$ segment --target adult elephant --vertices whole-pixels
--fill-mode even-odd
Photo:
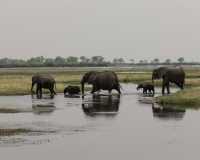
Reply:
[[[37,83],[36,95],[37,94],[38,96],[38,90],[40,93],[41,96],[42,94],[42,88],[47,89],[49,89],[51,91],[51,95],[56,94],[54,90],[54,83],[56,86],[56,83],[54,79],[55,78],[53,78],[50,76],[36,75],[32,77],[32,83],[31,92],[34,93],[33,90],[34,84]]]
[[[82,94],[84,94],[84,83],[87,82],[89,83],[87,84],[92,84],[93,87],[91,93],[93,93],[100,90],[100,89],[107,90],[110,92],[114,89],[118,91],[119,94],[121,94],[119,81],[117,76],[115,72],[109,71],[102,72],[90,71],[91,72],[86,72],[83,77],[81,81],[82,89]]]
[[[162,66],[164,67],[159,67],[153,70],[152,75],[152,81],[153,83],[154,79],[160,79],[162,76],[163,81],[162,86],[162,93],[164,93],[165,89],[166,86],[167,88],[167,92],[170,93],[169,84],[169,82],[174,83],[182,89],[183,89],[183,87],[185,80],[185,73],[182,67],[180,66],[172,66],[168,67]]]

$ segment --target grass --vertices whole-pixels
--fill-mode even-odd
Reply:
[[[0,136],[9,136],[18,135],[22,133],[36,132],[28,129],[18,128],[20,129],[0,129]]]
[[[114,71],[117,73],[120,83],[134,83],[138,84],[139,83],[151,81],[151,74],[154,67],[143,67],[112,67],[108,68],[104,67],[98,67],[94,68],[90,67],[81,68],[77,67],[68,67],[46,68],[26,68],[0,69],[0,95],[22,95],[31,94],[31,77],[37,74],[47,75],[51,75],[55,79],[56,83],[56,90],[55,88],[56,93],[63,93],[64,88],[69,85],[76,85],[80,86],[81,79],[85,72],[92,70],[95,70],[100,72],[105,71]],[[185,85],[185,89],[180,91],[175,94],[171,95],[163,96],[156,98],[156,102],[162,104],[177,104],[196,105],[200,105],[200,67],[194,66],[187,67],[183,66],[186,73]],[[155,80],[154,83],[155,86],[161,86],[163,80]],[[49,90],[43,89],[43,93],[49,93]],[[171,88],[176,85],[170,83]],[[131,74],[125,72],[132,72]],[[34,91],[36,88],[35,84]]]

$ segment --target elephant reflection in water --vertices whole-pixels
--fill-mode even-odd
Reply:
[[[90,99],[86,102],[82,104],[82,108],[85,114],[88,115],[94,115],[98,114],[110,116],[116,115],[119,109],[120,99],[120,95],[112,96],[93,95],[92,99]]]
[[[51,97],[47,96],[42,98],[40,97],[39,99],[33,96],[32,97],[32,105],[33,113],[36,114],[40,115],[43,114],[48,114],[52,113],[55,109],[54,99]]]
[[[155,108],[155,104],[152,104],[152,106],[153,116],[161,119],[170,119],[179,120],[183,118],[185,114],[186,110],[184,109],[178,109],[170,107],[164,107],[156,106]]]

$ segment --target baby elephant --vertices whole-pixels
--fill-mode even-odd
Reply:
[[[68,93],[71,94],[79,94],[80,90],[81,89],[77,86],[69,86],[64,89],[64,94]]]
[[[154,95],[154,84],[151,82],[147,82],[145,83],[139,84],[137,88],[138,91],[140,88],[143,88],[143,93],[147,93],[147,90],[151,93],[152,90]]]

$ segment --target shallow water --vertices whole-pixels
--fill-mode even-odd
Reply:
[[[10,108],[19,109],[26,112],[11,114],[0,114],[0,128],[26,128],[43,131],[42,133],[33,133],[7,137],[0,137],[0,158],[8,160],[20,160],[24,159],[33,160],[38,159],[47,160],[60,160],[71,159],[92,160],[113,159],[117,160],[126,159],[126,160],[133,159],[144,160],[148,159],[161,160],[169,159],[177,160],[200,159],[199,147],[200,141],[199,137],[200,131],[198,124],[200,118],[200,114],[199,110],[185,109],[187,110],[168,110],[160,108],[157,104],[152,105],[151,102],[154,97],[150,95],[143,96],[142,90],[136,90],[137,85],[131,84],[122,84],[122,95],[118,95],[115,90],[110,96],[106,91],[102,91],[98,94],[91,95],[88,91],[84,96],[80,95],[73,96],[60,94],[51,99],[50,95],[44,95],[41,99],[37,99],[35,95],[17,96],[1,96],[0,108]],[[161,88],[156,88],[156,94],[153,96],[160,96]],[[176,92],[177,88],[171,90],[172,94]]]

